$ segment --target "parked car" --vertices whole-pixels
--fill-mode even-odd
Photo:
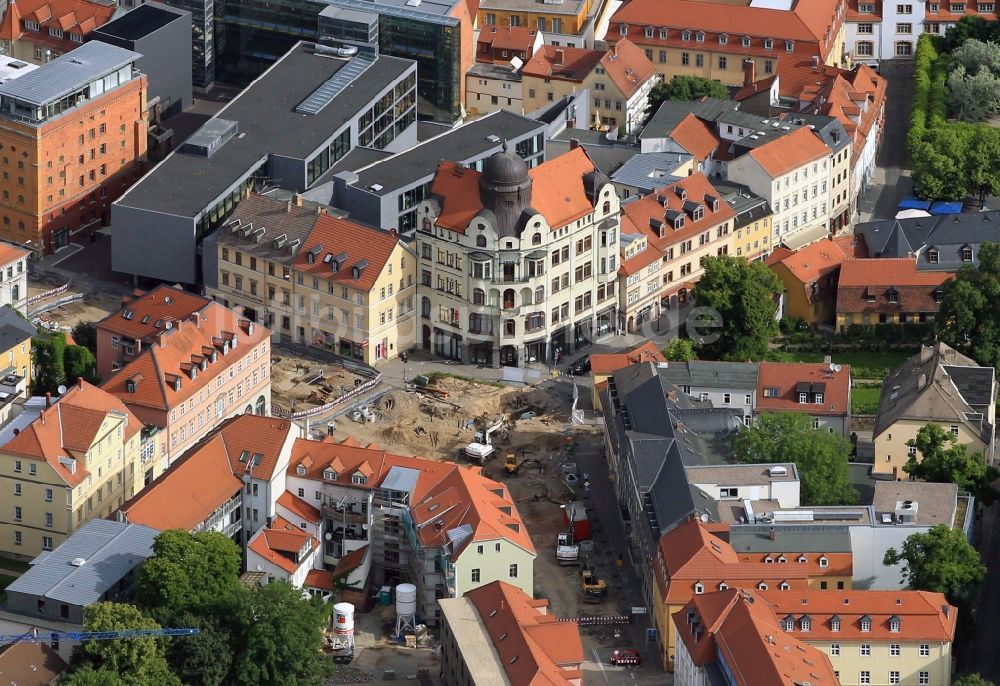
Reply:
[[[624,665],[637,665],[641,664],[641,656],[638,650],[629,648],[617,649],[613,651],[609,661],[613,665],[617,666]]]
[[[591,364],[590,355],[585,355],[577,360],[569,366],[568,371],[569,374],[574,376],[588,373],[591,369]]]

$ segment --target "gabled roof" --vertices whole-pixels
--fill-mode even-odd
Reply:
[[[686,116],[669,134],[674,141],[701,162],[708,158],[711,154],[720,144],[720,139],[710,127],[692,113]]]
[[[120,310],[108,316],[96,324],[99,329],[103,329],[121,337],[146,341],[166,330],[167,323],[187,319],[193,314],[203,309],[211,302],[208,298],[188,292],[178,286],[160,285],[147,292],[139,292],[131,297],[122,299],[122,306]]]
[[[16,346],[29,340],[37,333],[36,327],[23,317],[10,305],[4,305],[0,310],[0,354],[10,350]]]
[[[17,686],[47,686],[54,683],[69,667],[56,650],[46,643],[37,643],[19,642],[0,648],[0,677]]]
[[[526,686],[568,686],[583,676],[578,667],[585,660],[578,627],[575,622],[561,622],[548,612],[548,601],[534,599],[526,595],[521,589],[501,581],[495,581],[467,592],[465,597],[475,608],[510,683]]]
[[[757,412],[780,411],[803,412],[811,415],[844,416],[850,413],[850,402],[851,370],[849,365],[840,365],[839,371],[831,371],[831,364],[802,362],[788,363],[763,361],[759,363],[758,383],[755,408]],[[808,403],[799,403],[799,395],[806,391]],[[822,394],[822,403],[812,402],[815,394]],[[773,396],[769,389],[778,389]]]
[[[78,33],[84,36],[110,20],[116,8],[115,4],[109,4],[87,0],[18,0],[8,4],[8,9],[0,26],[3,30],[0,34],[0,39],[15,40],[23,35],[23,20],[35,21],[40,25],[41,31],[33,33],[33,40],[37,37],[43,42],[48,40],[48,27],[60,29],[66,34],[65,39],[56,44],[70,43],[68,33]],[[17,31],[12,30],[17,19]]]
[[[322,516],[320,510],[309,503],[286,490],[278,498],[276,503],[285,508],[305,521],[317,524],[322,521]]]
[[[538,35],[537,31],[528,27],[518,26],[501,26],[489,25],[481,27],[478,38],[478,42],[489,46],[494,49],[528,52],[532,47]],[[477,59],[481,56],[477,53]]]
[[[759,365],[752,363],[692,360],[684,362],[672,361],[665,367],[660,367],[659,374],[676,386],[704,387],[724,389],[756,389]]]
[[[98,437],[101,427],[110,415],[124,422],[124,440],[128,440],[141,431],[142,425],[136,416],[116,397],[80,379],[37,418],[0,449],[2,453],[24,458],[45,461],[69,486],[75,486],[85,480],[89,473],[85,454]],[[70,471],[67,461],[75,465],[75,471]]]
[[[626,98],[630,98],[646,81],[655,75],[656,71],[654,65],[647,57],[643,50],[627,39],[621,39],[601,57],[600,62],[609,78]]]
[[[738,106],[736,102],[705,97],[694,101],[663,101],[639,135],[639,140],[662,138],[667,136],[691,113],[704,122],[714,122],[722,113],[735,111]]]
[[[180,320],[158,334],[157,339],[141,350],[138,356],[102,385],[103,389],[119,398],[128,405],[169,411],[211,384],[214,379],[245,357],[246,351],[270,338],[269,330],[244,318],[219,303],[212,301],[185,320]],[[174,385],[177,380],[180,384],[177,390]]]
[[[395,232],[366,227],[352,221],[323,213],[317,217],[316,223],[298,252],[293,264],[293,269],[321,279],[364,291],[370,291],[382,273],[397,245],[403,245]]]
[[[306,561],[308,554],[318,547],[319,542],[314,536],[300,529],[281,517],[275,517],[271,525],[260,530],[249,542],[248,548],[262,558],[279,567],[289,574],[294,574]],[[304,550],[305,554],[300,557],[299,553]]]
[[[616,371],[637,363],[646,361],[665,362],[666,358],[653,342],[647,341],[631,350],[623,353],[592,354],[590,357],[592,374],[610,374]]]
[[[570,81],[581,83],[597,64],[602,60],[604,53],[599,50],[571,47],[556,47],[545,43],[526,63],[521,72],[523,76]]]
[[[949,643],[954,640],[958,609],[950,605],[943,594],[923,591],[901,590],[847,590],[834,593],[819,591],[789,592],[764,591],[758,594],[773,606],[778,617],[790,614],[796,618],[808,614],[812,621],[808,631],[802,631],[800,622],[796,621],[791,634],[805,641],[818,641],[831,639],[904,642],[927,641]],[[870,631],[861,631],[860,617],[870,617],[871,623]],[[830,620],[835,617],[840,621],[838,631],[832,631]],[[899,631],[891,631],[890,619],[899,620]]]
[[[941,271],[919,271],[914,258],[875,258],[871,259],[848,259],[841,266],[837,296],[837,313],[852,313],[901,313],[937,312],[940,307],[934,295],[945,282],[954,278],[954,274]],[[894,299],[889,298],[890,291]]]
[[[767,261],[768,266],[772,267],[776,264],[781,264],[798,281],[802,284],[809,284],[826,275],[840,268],[847,256],[840,244],[835,240],[827,238],[811,244],[797,251],[775,250]]]
[[[873,433],[875,439],[901,419],[911,419],[923,422],[934,421],[945,423],[965,424],[974,434],[987,440],[992,430],[987,422],[970,419],[970,414],[985,414],[985,405],[992,403],[996,392],[995,370],[991,367],[981,367],[972,360],[941,342],[937,342],[931,346],[926,346],[886,377],[882,387]]]
[[[824,158],[830,154],[830,149],[809,127],[802,127],[752,150],[748,153],[772,179],[780,177],[810,162]]]
[[[859,224],[855,233],[863,234],[869,256],[879,258],[916,256],[918,270],[932,270],[955,271],[968,262],[963,261],[963,248],[973,248],[972,265],[978,265],[980,245],[985,242],[995,241],[1000,227],[1000,211],[989,211],[897,219],[891,219]],[[936,260],[931,262],[929,256],[932,249]]]

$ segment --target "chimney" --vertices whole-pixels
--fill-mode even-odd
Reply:
[[[755,62],[750,57],[743,60],[744,86],[748,86],[756,81],[755,74]]]
[[[234,305],[231,309],[237,316],[241,316],[245,313],[245,308],[241,305]]]
[[[303,199],[301,195],[297,193],[293,195],[293,202],[295,206],[301,207],[303,204]]]
[[[557,48],[554,52],[554,64],[559,65],[563,65],[564,52],[561,48]]]
[[[46,392],[45,397],[45,406],[47,410],[51,405],[51,400],[52,396],[51,392]]]
[[[776,540],[776,531],[775,527],[771,526],[769,532],[769,538],[772,542]]]
[[[293,204],[291,200],[289,200],[286,205],[286,213],[290,213],[292,208]]]
[[[82,390],[84,381],[83,377],[82,376],[77,378],[77,385],[78,389]]]
[[[570,143],[570,150],[572,150],[576,149],[580,147],[580,143],[579,139],[575,138],[571,138]]]
[[[317,205],[316,210],[317,217],[319,215],[325,214],[326,212],[325,208],[321,205]]]

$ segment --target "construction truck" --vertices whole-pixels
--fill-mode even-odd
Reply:
[[[466,456],[473,460],[483,464],[495,453],[495,449],[492,443],[491,436],[505,426],[505,419],[501,417],[483,430],[476,433],[473,442],[467,445],[465,449]]]
[[[579,546],[574,543],[571,532],[557,533],[556,558],[558,563],[563,566],[571,566],[579,564]]]
[[[598,577],[596,570],[587,562],[585,562],[581,571],[581,584],[584,602],[599,603],[607,594],[607,589],[606,582]]]
[[[505,460],[505,474],[509,477],[518,476],[521,466],[521,462],[519,462],[515,453],[513,452],[507,452]]]

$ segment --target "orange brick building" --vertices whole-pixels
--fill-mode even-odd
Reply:
[[[146,152],[146,78],[135,69],[134,63],[140,56],[135,52],[93,41],[34,70],[0,84],[0,237],[48,253],[90,236],[97,228],[109,224],[111,203],[139,177]]]

